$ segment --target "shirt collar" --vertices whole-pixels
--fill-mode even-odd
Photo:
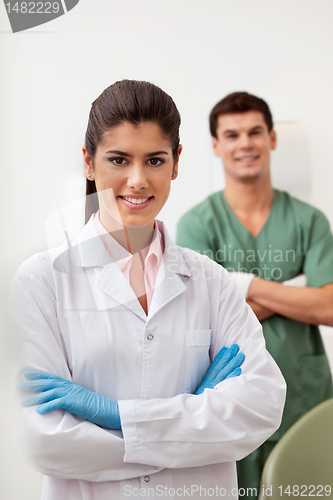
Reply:
[[[99,210],[94,216],[94,224],[108,252],[112,258],[117,264],[122,271],[123,271],[128,262],[133,258],[132,254],[119,244],[105,228],[100,221]],[[149,247],[147,255],[145,259],[145,267],[150,259],[155,256],[157,260],[157,266],[160,266],[164,250],[164,239],[163,235],[155,219],[154,224],[154,228],[156,233]]]
[[[76,264],[79,268],[84,267],[86,268],[100,266],[106,266],[115,262],[107,250],[98,232],[93,220],[94,216],[93,214],[73,243],[73,247],[63,250],[59,256],[59,266],[65,269],[72,264],[70,259],[76,259]],[[162,221],[157,220],[156,223],[161,235],[164,246],[163,253],[163,259],[167,266],[172,263],[172,273],[187,276],[191,276],[191,271],[186,263],[188,259],[184,259],[182,255],[185,250],[175,245]]]

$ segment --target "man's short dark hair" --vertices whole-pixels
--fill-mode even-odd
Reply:
[[[244,113],[250,111],[258,111],[262,113],[269,131],[273,130],[273,119],[268,105],[263,99],[245,92],[235,92],[228,95],[215,105],[210,114],[210,132],[213,137],[217,138],[217,128],[218,118],[220,115],[240,113]]]

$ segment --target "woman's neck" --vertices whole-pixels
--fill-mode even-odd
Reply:
[[[106,215],[100,212],[100,221],[103,226],[116,241],[124,248],[132,254],[137,253],[146,249],[148,254],[148,249],[151,242],[154,237],[155,229],[155,223],[153,227],[147,226],[124,226],[108,214]]]

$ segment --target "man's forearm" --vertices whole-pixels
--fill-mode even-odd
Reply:
[[[286,287],[281,284],[257,278],[252,281],[248,294],[248,299],[269,310],[286,317],[299,321],[311,324],[320,324],[333,326],[333,285],[332,283],[319,288],[312,288],[308,287],[302,288],[290,287]]]
[[[247,299],[247,301],[246,301],[248,304],[252,309],[256,316],[259,321],[262,321],[274,315],[275,313],[276,312],[270,310],[251,300]]]

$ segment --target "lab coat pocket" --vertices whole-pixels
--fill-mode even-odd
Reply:
[[[187,356],[186,365],[186,370],[184,386],[184,393],[194,393],[201,382],[210,364],[209,349],[211,342],[211,330],[185,330],[186,344],[186,352]]]

